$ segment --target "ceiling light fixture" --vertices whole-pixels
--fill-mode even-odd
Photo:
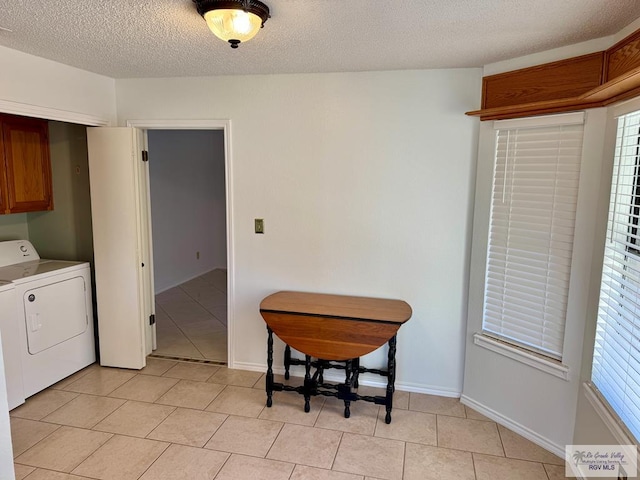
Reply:
[[[210,30],[219,38],[230,43],[232,48],[237,48],[240,43],[248,41],[254,37],[270,16],[269,7],[258,0],[193,0],[199,14],[203,16]]]

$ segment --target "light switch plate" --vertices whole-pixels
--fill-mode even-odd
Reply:
[[[255,233],[258,234],[264,234],[264,220],[259,218],[255,218],[257,219],[254,219]]]

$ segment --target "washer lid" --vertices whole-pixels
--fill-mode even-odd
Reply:
[[[0,281],[0,292],[11,290],[15,288],[14,284],[10,282]]]
[[[35,279],[32,277],[40,276],[44,277],[59,273],[63,270],[69,271],[82,268],[89,263],[85,262],[61,261],[55,260],[36,260],[32,261],[6,266],[0,268],[0,281],[10,281],[16,283],[20,283],[20,281],[30,281]]]
[[[0,242],[0,267],[14,264],[36,260],[40,259],[40,257],[31,243],[26,240],[16,240],[12,241],[4,241]]]

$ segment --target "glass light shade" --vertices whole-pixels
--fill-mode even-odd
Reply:
[[[255,14],[238,9],[217,9],[208,11],[203,15],[209,28],[217,37],[225,41],[234,40],[244,42],[253,38],[262,26],[262,19]]]

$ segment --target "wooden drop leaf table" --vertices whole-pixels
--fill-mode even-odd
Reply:
[[[396,334],[401,325],[408,321],[412,313],[411,307],[406,302],[398,300],[287,291],[281,291],[264,298],[260,305],[260,312],[266,323],[268,332],[266,385],[267,407],[271,407],[273,391],[295,391],[304,396],[306,413],[310,410],[310,397],[314,395],[334,396],[345,402],[345,418],[350,417],[350,401],[363,400],[386,406],[386,423],[390,423],[395,379]],[[273,332],[285,343],[285,378],[289,378],[289,365],[305,365],[304,385],[292,386],[274,382],[273,370]],[[358,377],[360,373],[373,373],[387,377],[386,396],[366,396],[355,393],[353,389],[358,387]],[[388,342],[387,369],[369,369],[360,365],[360,357],[379,348]],[[324,383],[323,374],[327,368],[345,369],[345,383],[336,385]],[[305,354],[305,361],[291,358],[291,348]],[[316,371],[311,375],[312,366]]]

